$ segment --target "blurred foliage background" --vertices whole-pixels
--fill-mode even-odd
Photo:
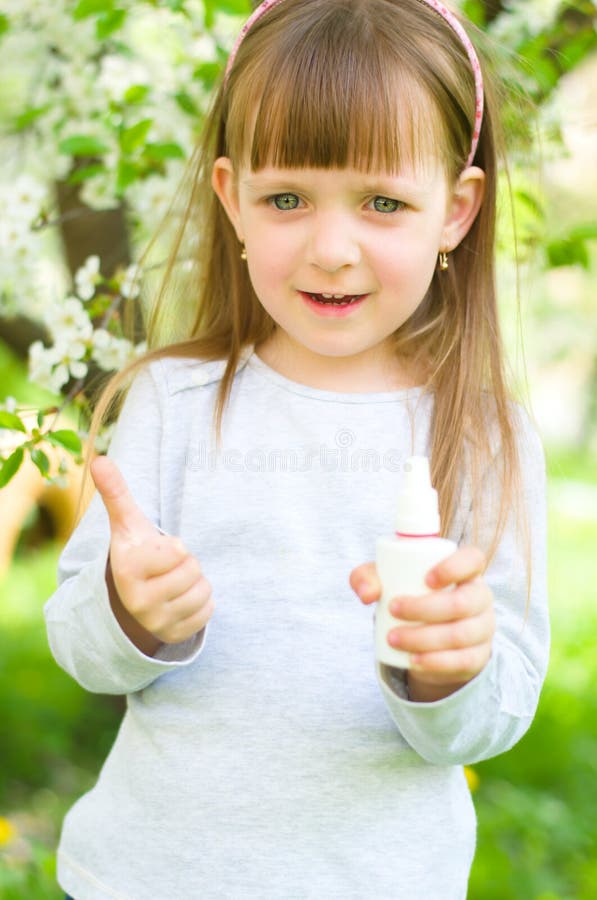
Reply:
[[[546,445],[549,482],[549,577],[554,641],[550,669],[534,724],[515,750],[467,770],[479,818],[478,848],[471,878],[470,900],[589,900],[596,895],[597,718],[594,585],[597,580],[597,435],[595,282],[597,170],[597,69],[596,8],[592,0],[464,0],[459,4],[478,26],[510,93],[504,106],[516,231],[511,226],[507,186],[504,178],[500,235],[500,270],[503,324],[515,381],[522,392],[527,375],[530,402]],[[43,318],[44,303],[69,293],[77,271],[91,253],[99,253],[105,280],[135,257],[180,171],[201,117],[201,110],[248,6],[245,0],[143,0],[82,0],[51,5],[7,0],[0,15],[0,69],[1,187],[23,172],[47,170],[54,198],[31,226],[32,243],[20,245],[17,267],[13,231],[0,227],[0,403],[14,397],[20,410],[59,409],[83,434],[87,379],[71,377],[58,391],[33,382],[26,357],[33,340],[51,342]],[[5,561],[0,544],[0,895],[5,900],[60,900],[55,880],[55,852],[62,816],[75,799],[92,784],[115,735],[123,709],[123,699],[88,695],[53,663],[47,644],[41,608],[55,587],[57,561],[70,515],[69,506],[34,489],[11,523],[1,502],[10,487],[0,490],[1,531],[16,530]],[[149,48],[167,34],[134,17],[142,9],[168,18],[170,55],[158,73],[178,113],[159,114],[167,105],[148,83],[130,81],[122,98],[115,97],[114,76],[119,58],[130,68],[135,62],[135,28]],[[87,27],[85,65],[93,68],[110,59],[111,99],[102,100],[71,88],[81,72],[51,68],[68,56],[61,43],[66,24]],[[17,86],[50,67],[52,73],[44,102]],[[39,454],[33,462],[35,483],[53,482]],[[105,292],[113,309],[116,290],[112,282]],[[52,263],[37,271],[41,251]],[[88,219],[91,225],[88,239],[78,226]],[[527,356],[521,354],[519,324]],[[65,188],[75,193],[66,203]]]

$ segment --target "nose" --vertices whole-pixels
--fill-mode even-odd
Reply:
[[[354,225],[346,215],[333,212],[320,212],[312,221],[312,225],[309,237],[308,262],[312,265],[327,272],[332,273],[347,266],[355,266],[361,261],[361,250],[355,230]]]

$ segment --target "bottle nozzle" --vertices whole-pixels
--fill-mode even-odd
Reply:
[[[401,491],[398,498],[398,503],[396,523],[396,531],[401,534],[408,535],[439,535],[440,526],[437,491],[434,490],[431,484],[429,461],[426,456],[412,456],[404,462],[404,479]]]

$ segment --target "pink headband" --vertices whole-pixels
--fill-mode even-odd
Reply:
[[[482,74],[479,60],[475,50],[465,30],[453,13],[449,11],[445,5],[437,0],[420,0],[440,14],[461,40],[469,58],[474,73],[476,97],[475,120],[470,153],[466,163],[466,167],[471,166],[477,150],[483,117],[484,101],[484,94]],[[271,8],[278,5],[284,0],[263,0],[248,19],[244,25],[233,47],[229,57],[225,73],[225,80],[227,79],[239,47],[250,28]]]

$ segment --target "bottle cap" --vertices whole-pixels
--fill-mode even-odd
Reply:
[[[396,532],[405,535],[424,536],[439,535],[440,525],[437,491],[433,489],[431,483],[429,461],[426,456],[414,456],[407,459],[404,464],[404,478],[401,491],[398,496],[396,526]]]

